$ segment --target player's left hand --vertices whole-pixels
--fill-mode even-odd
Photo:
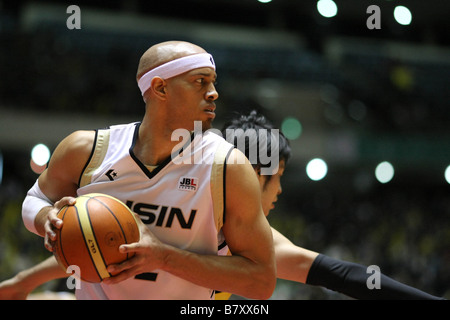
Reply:
[[[107,269],[112,276],[103,280],[104,284],[115,284],[142,273],[150,272],[156,269],[162,269],[164,262],[164,255],[166,244],[163,244],[150,230],[142,221],[136,213],[135,216],[140,232],[140,240],[134,243],[121,245],[119,248],[120,252],[125,253],[134,253],[134,256],[121,263],[109,265]]]

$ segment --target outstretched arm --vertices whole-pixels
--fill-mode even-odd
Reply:
[[[399,282],[381,273],[379,275],[379,289],[376,288],[370,289],[367,284],[367,280],[372,274],[367,272],[367,267],[359,264],[339,260],[320,254],[315,260],[309,272],[306,283],[312,285],[319,285],[357,299],[372,300],[442,300],[442,298],[437,297]]]
[[[311,266],[319,253],[305,249],[294,244],[282,234],[272,227],[272,231],[274,244],[277,268],[277,278],[289,280],[302,283],[305,283]]]
[[[272,228],[277,265],[277,277],[288,280],[304,283],[310,285],[321,286],[356,299],[404,300],[409,299],[417,300],[422,299],[430,300],[441,299],[417,289],[401,283],[381,273],[379,274],[380,278],[380,289],[370,289],[367,284],[367,280],[372,274],[367,272],[367,267],[362,265],[332,258],[325,255],[302,248],[295,245],[278,231]]]
[[[70,276],[70,274],[64,272],[64,271],[58,264],[56,260],[52,255],[50,257],[38,264],[28,269],[22,271],[11,278],[0,282],[0,300],[25,300],[31,292],[41,285],[49,281]]]

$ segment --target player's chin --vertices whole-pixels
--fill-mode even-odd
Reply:
[[[213,118],[211,119],[212,118],[208,118],[202,121],[202,130],[204,131],[212,128],[212,124],[214,119]]]
[[[265,216],[268,216],[275,207],[276,206],[272,203],[269,208],[268,208],[265,210],[264,211]]]
[[[263,212],[266,217],[269,215],[272,209],[273,208],[266,208],[262,210],[264,211]]]

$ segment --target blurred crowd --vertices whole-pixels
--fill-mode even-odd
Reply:
[[[313,185],[305,182],[306,178],[294,165],[285,172],[291,178],[286,181],[277,208],[269,218],[271,224],[298,245],[342,259],[368,265],[378,265],[384,274],[434,295],[450,298],[450,185],[445,183],[402,180],[385,185],[376,185],[364,191],[359,191],[344,180],[331,185],[323,181]],[[67,31],[53,32],[52,26],[43,25],[38,29],[26,32],[20,31],[12,22],[9,29],[5,23],[0,33],[0,107],[14,109],[25,114],[27,110],[39,110],[44,113],[67,114],[75,112],[109,116],[134,115],[140,119],[143,104],[134,78],[137,61],[149,44],[165,40],[157,36],[149,37],[82,31],[68,35]],[[377,129],[408,131],[434,128],[439,132],[445,132],[450,114],[445,88],[450,84],[450,72],[445,72],[446,77],[436,79],[434,72],[446,70],[450,67],[423,64],[409,67],[372,55],[346,56],[335,69],[318,53],[310,51],[294,52],[282,50],[261,51],[228,47],[209,45],[219,68],[219,92],[221,77],[225,82],[237,78],[279,78],[303,81],[331,83],[365,101],[375,110]],[[0,144],[3,165],[0,183],[0,281],[50,256],[43,246],[43,241],[25,229],[21,219],[21,202],[37,177],[29,167],[28,151],[4,150]],[[273,297],[277,299],[345,299],[344,296],[322,289],[281,281]],[[249,107],[261,108],[256,101],[239,94],[224,93],[220,104],[228,106],[218,111],[218,118],[237,110],[243,102]],[[370,85],[378,81],[376,87],[369,91],[359,79],[352,82],[350,76],[364,71],[373,71],[364,84]],[[405,107],[413,100],[416,113],[405,113]],[[59,281],[50,284],[50,290],[65,290]],[[342,64],[354,66],[348,73],[342,73]],[[387,99],[392,99],[393,108],[384,108]],[[8,15],[0,15],[3,20]]]

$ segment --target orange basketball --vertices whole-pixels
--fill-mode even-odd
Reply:
[[[58,212],[58,217],[63,220],[62,228],[57,231],[57,240],[54,247],[54,254],[60,265],[66,270],[70,266],[77,266],[80,271],[79,277],[84,281],[97,283],[110,276],[106,269],[108,265],[122,262],[133,256],[119,252],[119,245],[128,244],[139,241],[140,236],[139,231],[134,215],[127,206],[116,198],[103,194],[94,193],[84,195],[78,197],[74,206],[65,206]]]

